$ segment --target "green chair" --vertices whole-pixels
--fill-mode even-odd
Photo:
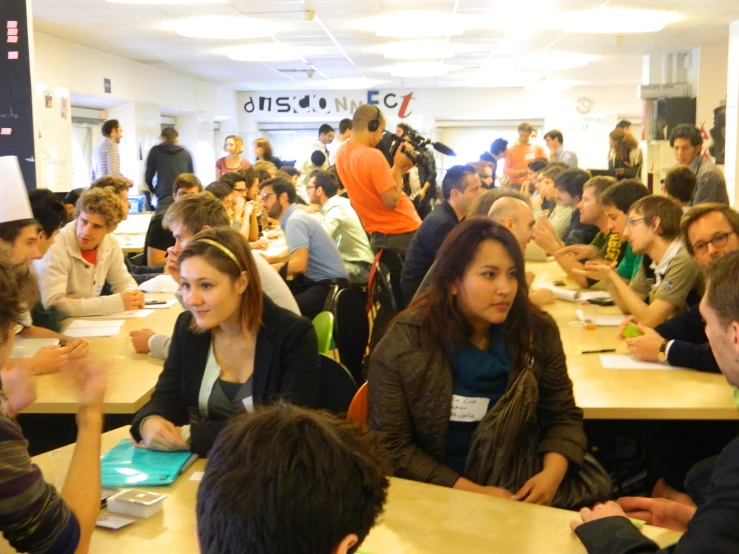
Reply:
[[[326,311],[320,313],[313,319],[312,323],[318,339],[318,352],[321,354],[328,354],[331,350],[334,322],[334,318],[333,313]]]

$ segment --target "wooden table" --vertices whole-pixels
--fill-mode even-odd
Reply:
[[[104,414],[133,414],[148,401],[162,369],[163,361],[144,354],[137,354],[134,350],[128,335],[130,331],[149,328],[159,333],[171,336],[177,316],[183,310],[178,302],[168,309],[154,309],[152,314],[144,318],[126,319],[119,334],[113,337],[89,338],[91,353],[111,361],[112,366],[108,376],[108,385],[104,406]],[[37,401],[23,411],[29,414],[76,414],[77,404],[77,390],[69,375],[63,372],[39,376],[37,380]],[[173,294],[147,294],[146,298],[167,299],[174,298]],[[65,320],[64,328],[72,321]]]
[[[722,375],[704,373],[693,370],[671,368],[667,365],[665,370],[623,370],[603,369],[599,354],[581,354],[580,350],[616,348],[618,354],[628,354],[627,347],[616,338],[617,327],[603,327],[590,331],[571,325],[575,318],[576,303],[558,300],[554,305],[545,306],[545,310],[552,315],[559,327],[567,359],[569,373],[573,382],[576,401],[588,419],[665,419],[688,420],[728,420],[739,419],[739,410],[734,403],[731,388]],[[554,262],[527,262],[527,269],[537,275],[533,286],[552,286],[553,280],[566,280],[569,288],[576,289],[574,282],[566,279],[565,272]],[[600,314],[621,314],[616,306],[598,308]]]
[[[585,554],[585,549],[569,527],[569,522],[578,516],[574,512],[520,503],[396,478],[392,478],[388,501],[380,525],[373,529],[360,548],[361,552],[376,554],[438,554],[461,553],[469,554],[499,552],[522,554]],[[189,480],[193,472],[204,471],[205,460],[197,460],[172,486],[154,489],[168,494],[163,511],[147,519],[142,519],[119,531],[96,529],[93,535],[91,552],[153,552],[187,554],[198,552],[195,534],[197,482]],[[679,540],[679,533],[645,525],[643,533],[664,547]],[[128,428],[120,428],[103,435],[103,451],[107,451],[128,434]],[[48,453],[33,458],[45,475],[51,475]],[[0,554],[10,552],[5,542],[0,539]]]

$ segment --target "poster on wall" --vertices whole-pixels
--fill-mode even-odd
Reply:
[[[36,111],[37,142],[36,159],[39,166],[39,187],[44,187],[56,192],[67,192],[73,188],[73,173],[70,134],[71,136],[71,122],[69,118],[69,93],[67,89],[38,85],[36,97],[39,107]]]

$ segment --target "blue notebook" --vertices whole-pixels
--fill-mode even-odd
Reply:
[[[126,487],[168,485],[196,459],[197,455],[190,452],[162,452],[134,446],[129,439],[125,439],[101,457],[101,469],[102,487]]]

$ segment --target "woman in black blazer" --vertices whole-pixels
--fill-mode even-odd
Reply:
[[[176,323],[169,354],[150,401],[135,416],[130,430],[134,439],[155,450],[188,450],[206,456],[227,418],[243,408],[250,412],[254,405],[273,403],[280,400],[307,407],[315,407],[318,394],[320,363],[316,336],[310,321],[279,307],[261,292],[258,273],[247,243],[239,233],[227,228],[199,232],[179,256],[183,301],[190,311],[180,314]]]

